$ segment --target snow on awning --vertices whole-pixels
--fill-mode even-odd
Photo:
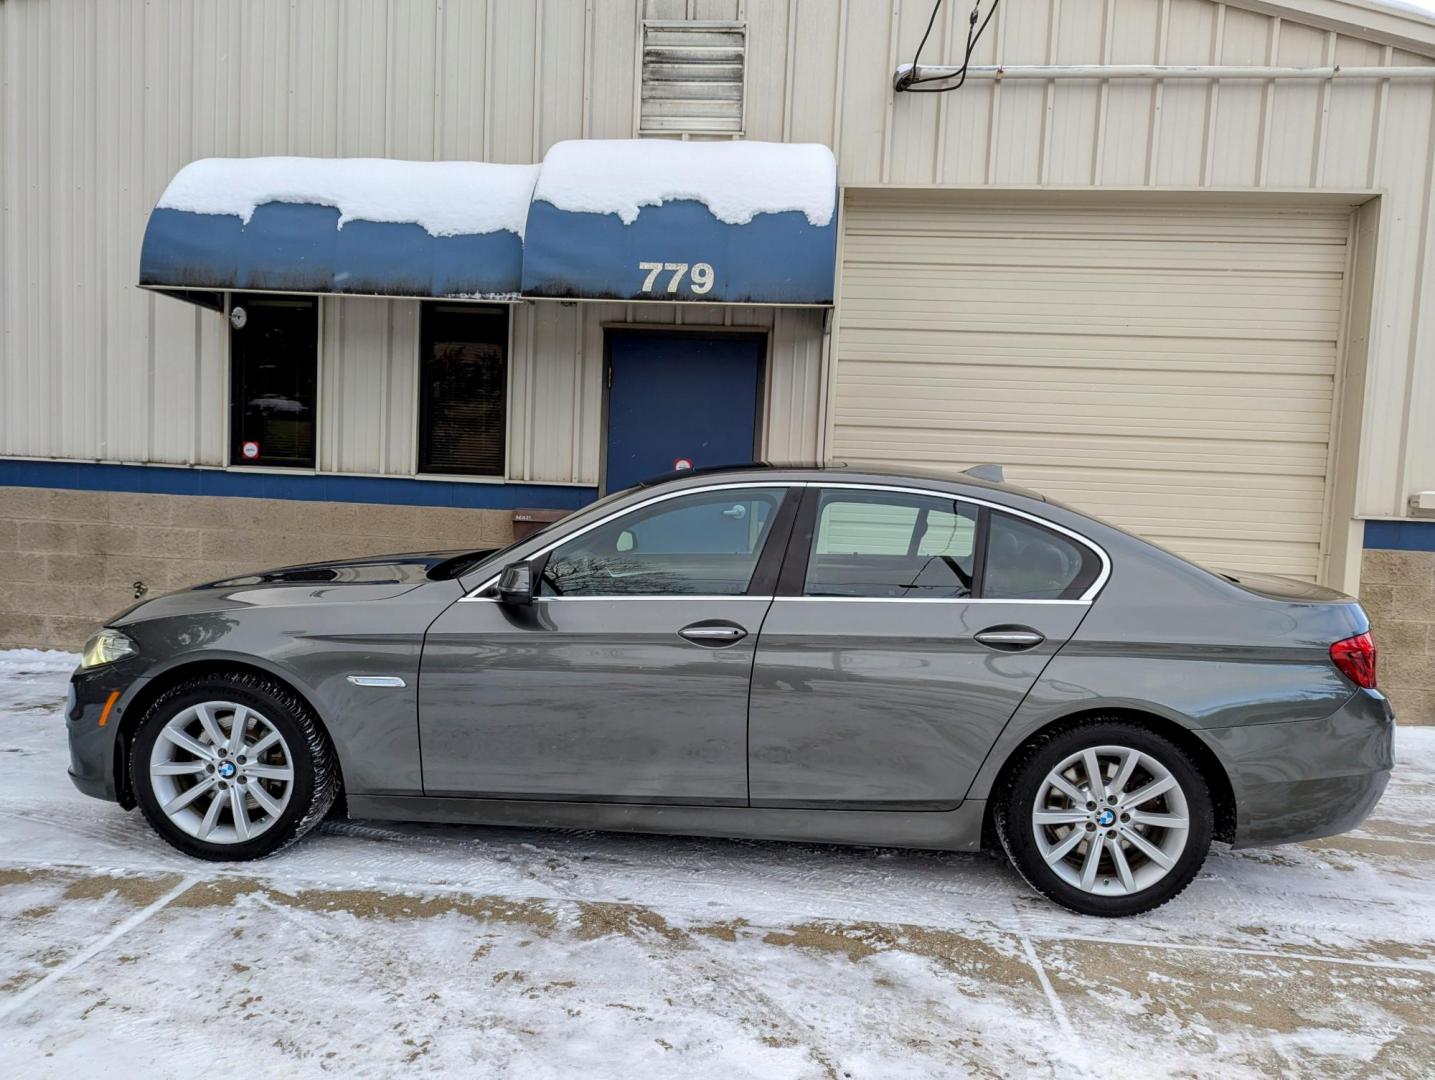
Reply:
[[[457,298],[515,299],[520,286],[524,227],[539,166],[449,162],[274,157],[200,160],[184,167],[173,179],[149,218],[141,251],[140,285],[199,298],[207,291],[238,290]]]
[[[811,305],[831,305],[834,291],[837,175],[834,157],[826,146],[735,141],[698,142],[649,139],[561,141],[550,149],[543,162],[528,217],[523,266],[524,297]]]

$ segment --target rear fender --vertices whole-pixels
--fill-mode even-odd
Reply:
[[[1052,660],[995,743],[968,792],[967,798],[987,799],[1004,762],[1036,732],[1071,715],[1122,711],[1148,714],[1190,731],[1322,719],[1342,708],[1356,690],[1327,659],[1318,659],[1307,651],[1264,662],[1237,658],[1216,648],[1203,653],[1186,646],[1180,655],[1163,657],[1148,647],[1126,646],[1119,657],[1074,641]]]

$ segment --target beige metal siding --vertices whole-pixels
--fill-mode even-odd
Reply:
[[[848,195],[835,381],[833,453],[856,460],[937,463],[1002,462],[1011,479],[1088,510],[1207,564],[1314,577],[1320,574],[1327,466],[1351,213],[1171,203],[1141,209],[1139,197],[1104,207],[1049,199],[1012,204],[944,196],[861,193]]]
[[[559,138],[632,138],[639,118],[638,44],[641,20],[742,20],[747,26],[745,137],[828,142],[838,153],[843,184],[1037,186],[1366,190],[1380,194],[1369,346],[1357,455],[1348,455],[1361,514],[1401,514],[1409,491],[1435,487],[1435,288],[1435,83],[1376,80],[1281,84],[1255,80],[974,82],[952,95],[893,95],[893,65],[910,57],[931,10],[930,0],[478,0],[0,0],[0,454],[79,459],[220,463],[223,450],[223,322],[133,287],[143,223],[165,183],[182,164],[202,155],[381,155],[532,162]],[[1371,15],[1364,30],[1334,16],[1281,17],[1207,0],[1027,0],[1002,4],[975,62],[1430,65],[1435,38],[1392,16]],[[560,354],[539,357],[547,401],[569,402],[548,433],[528,429],[509,457],[528,479],[593,479],[600,435],[591,353],[590,313],[575,334],[569,309],[541,308],[554,327],[531,340]],[[965,9],[949,1],[938,17],[925,59],[952,60],[966,35]],[[807,369],[822,344],[809,332],[774,335],[773,375]],[[809,446],[812,417],[788,404],[768,419],[771,445]],[[337,469],[372,461],[372,450],[336,431],[329,458]],[[357,393],[372,381],[350,382],[350,404],[377,418],[384,406]],[[387,461],[399,464],[395,428]]]

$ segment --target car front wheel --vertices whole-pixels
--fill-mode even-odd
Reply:
[[[129,756],[133,790],[146,819],[170,844],[191,855],[210,860],[247,860],[269,855],[293,842],[324,818],[338,791],[338,773],[332,749],[309,706],[280,683],[248,672],[198,677],[179,684],[159,696],[142,717]]]
[[[1163,904],[1181,892],[1195,876],[1207,855],[1214,824],[1209,788],[1189,754],[1164,736],[1138,725],[1115,719],[1089,721],[1038,739],[1023,750],[994,806],[998,835],[1013,865],[1038,892],[1079,913],[1111,917],[1139,914]]]

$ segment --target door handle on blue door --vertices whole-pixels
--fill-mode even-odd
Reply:
[[[717,621],[708,621],[689,625],[678,632],[680,636],[693,643],[705,647],[720,647],[733,644],[747,636],[747,631],[737,624]]]
[[[1039,645],[1045,640],[1043,635],[1030,627],[1011,625],[1004,625],[987,628],[973,635],[976,641],[994,650],[1011,652],[1027,650]]]

